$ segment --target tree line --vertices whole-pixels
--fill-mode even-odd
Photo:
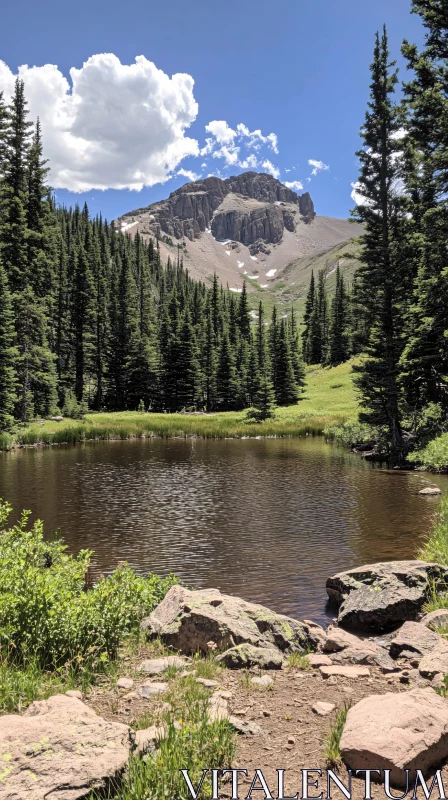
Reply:
[[[162,265],[157,241],[122,234],[100,217],[90,218],[88,208],[57,208],[47,181],[48,168],[42,154],[42,137],[39,121],[33,126],[29,121],[23,82],[18,79],[10,106],[0,97],[0,430],[8,430],[15,424],[57,413],[59,408],[74,416],[88,409],[178,411],[184,409],[226,410],[240,409],[261,403],[284,405],[297,402],[304,380],[304,368],[300,357],[299,336],[294,312],[280,319],[275,310],[268,326],[261,303],[255,324],[249,309],[246,287],[237,296],[220,287],[215,275],[211,287],[191,279],[179,258]]]
[[[397,99],[398,71],[390,56],[386,29],[376,35],[368,107],[361,133],[362,145],[358,153],[360,172],[356,190],[361,199],[352,217],[363,224],[361,263],[348,297],[339,278],[339,299],[335,299],[330,319],[326,305],[324,277],[320,274],[317,288],[310,286],[305,314],[304,357],[310,363],[333,363],[354,354],[362,354],[353,368],[362,403],[360,420],[372,426],[387,445],[392,462],[404,463],[408,450],[447,429],[448,393],[448,18],[446,0],[412,0],[412,12],[420,15],[425,29],[425,43],[422,49],[404,40],[402,51],[410,76],[402,85],[401,97]]]

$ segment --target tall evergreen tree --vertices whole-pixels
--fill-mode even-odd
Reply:
[[[363,199],[355,211],[355,217],[366,226],[362,239],[363,247],[361,259],[363,266],[360,276],[364,295],[368,296],[374,315],[366,357],[355,369],[364,408],[361,418],[370,424],[387,430],[391,457],[394,462],[400,462],[405,454],[400,407],[399,364],[403,343],[401,333],[403,325],[402,312],[403,294],[407,285],[406,266],[403,257],[403,243],[406,239],[407,222],[404,210],[404,199],[396,192],[396,183],[400,173],[400,138],[402,119],[399,109],[394,103],[393,96],[398,75],[389,60],[387,33],[385,28],[381,38],[377,33],[371,70],[372,78],[370,98],[364,126],[361,132],[364,146],[358,153],[361,169],[357,190]]]
[[[305,304],[305,310],[303,320],[304,328],[302,333],[303,351],[304,359],[306,363],[312,363],[309,359],[309,355],[307,349],[309,338],[309,331],[311,316],[313,311],[315,300],[315,286],[314,271],[312,271],[310,282]]]
[[[8,430],[12,427],[14,410],[16,399],[16,391],[17,381],[15,369],[18,354],[14,344],[14,319],[6,272],[0,260],[0,433]]]
[[[405,181],[409,199],[409,210],[413,223],[413,254],[417,272],[412,305],[408,313],[409,339],[402,358],[406,400],[413,413],[420,412],[429,403],[439,403],[446,413],[448,406],[448,329],[447,318],[448,296],[448,43],[448,16],[446,3],[441,0],[412,0],[412,11],[420,15],[426,30],[425,45],[421,51],[414,45],[404,42],[403,53],[414,76],[405,86],[405,105],[408,116],[407,124]]]
[[[341,274],[340,269],[338,264],[336,272],[336,288],[331,310],[330,347],[330,362],[334,365],[345,361],[348,357],[349,351],[347,331],[348,326],[347,311],[347,300],[345,290],[344,280]]]

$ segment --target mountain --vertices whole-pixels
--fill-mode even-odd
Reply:
[[[339,249],[360,233],[361,227],[348,221],[316,215],[313,202],[308,192],[299,195],[267,173],[246,172],[226,179],[211,177],[186,184],[170,194],[167,199],[130,212],[115,221],[117,229],[134,236],[137,231],[143,236],[159,236],[162,259],[176,260],[179,252],[192,277],[207,281],[215,272],[223,284],[236,291],[240,290],[245,279],[254,292],[277,296],[282,301],[291,303],[301,300],[309,282],[309,276],[315,262],[325,269],[328,254],[327,272],[332,272],[334,262],[339,260]],[[356,253],[352,252],[347,260],[352,267]]]

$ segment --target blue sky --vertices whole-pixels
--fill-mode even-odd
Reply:
[[[256,164],[256,170],[274,172],[283,182],[300,183],[309,190],[319,214],[345,218],[352,206],[351,183],[357,176],[356,150],[359,145],[358,133],[366,108],[374,32],[386,22],[393,54],[401,65],[400,44],[404,37],[421,43],[423,35],[419,17],[410,14],[410,0],[277,0],[226,0],[224,4],[205,0],[155,2],[138,0],[128,3],[98,0],[62,6],[59,0],[17,0],[2,9],[0,85],[8,95],[19,66],[25,81],[32,114],[41,116],[46,154],[50,156],[58,201],[67,204],[87,201],[92,213],[101,212],[108,220],[166,196],[187,180],[178,170],[197,175],[219,174],[223,177],[243,170],[245,164]],[[137,186],[153,183],[137,191],[126,188],[92,188]],[[74,93],[70,69],[76,69]],[[95,59],[96,54],[114,54]]]

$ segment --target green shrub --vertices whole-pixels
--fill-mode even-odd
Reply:
[[[422,449],[413,452],[409,457],[409,461],[416,464],[421,465],[428,471],[437,473],[448,472],[448,433],[444,433],[431,441]]]
[[[339,445],[347,449],[363,445],[369,445],[373,447],[375,440],[375,432],[368,425],[364,425],[356,421],[349,421],[341,425],[332,425],[327,427],[324,431],[326,438],[334,441]],[[330,388],[336,388],[336,384],[334,386]]]
[[[62,411],[63,416],[75,419],[82,419],[87,412],[88,408],[87,403],[83,402],[78,402],[73,392],[68,392],[65,398],[64,405]]]
[[[432,529],[423,546],[417,554],[417,558],[429,562],[435,562],[443,564],[448,564],[448,495],[444,495],[439,504],[435,521]],[[439,607],[447,607],[436,605],[432,610]]]
[[[44,541],[42,522],[38,521],[29,529],[28,524],[29,512],[24,512],[18,524],[6,530],[6,524],[12,508],[0,500],[0,650],[11,655],[16,665],[27,663],[34,658],[42,669],[54,668],[69,663],[73,669],[96,669],[116,656],[119,645],[123,638],[138,629],[140,620],[155,607],[176,580],[172,575],[163,580],[156,576],[139,577],[127,566],[122,566],[87,592],[84,586],[92,552],[83,550],[76,556],[69,555],[62,541]]]

